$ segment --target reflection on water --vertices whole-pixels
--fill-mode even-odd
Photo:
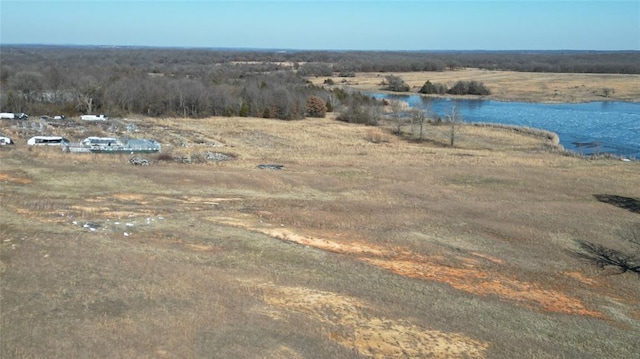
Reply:
[[[608,111],[614,107],[611,102],[603,101],[605,102],[599,102],[600,106],[600,110],[603,111]]]
[[[543,129],[555,132],[559,135],[561,144],[567,149],[586,154],[601,153],[612,153],[623,156],[640,158],[640,104],[621,102],[598,102],[571,104],[550,104],[439,98],[433,98],[416,95],[394,95],[375,93],[371,96],[381,99],[398,100],[406,102],[410,107],[427,110],[434,117],[444,117],[445,113],[455,106],[466,122],[485,122],[517,125]]]

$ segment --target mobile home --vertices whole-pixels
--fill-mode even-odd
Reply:
[[[83,115],[81,116],[81,120],[88,121],[107,121],[108,119],[108,117],[102,114],[98,115]]]
[[[58,136],[37,136],[30,138],[27,142],[28,145],[55,146],[63,146],[69,144],[69,142],[66,138]]]
[[[23,113],[0,113],[0,119],[7,119],[24,120],[28,119],[29,116],[27,114]]]

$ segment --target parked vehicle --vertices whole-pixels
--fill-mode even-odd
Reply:
[[[82,120],[87,121],[107,121],[108,119],[108,117],[106,115],[102,114],[98,115],[82,115],[81,118]]]
[[[69,142],[66,138],[58,136],[34,136],[27,141],[27,145],[37,145],[60,146],[65,146],[69,144]]]
[[[20,120],[24,120],[28,119],[29,116],[27,114],[23,113],[0,113],[0,119],[9,119]]]
[[[3,145],[7,145],[14,144],[14,143],[9,137],[1,136],[0,137],[0,146]]]

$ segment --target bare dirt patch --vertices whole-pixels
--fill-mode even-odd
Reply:
[[[302,312],[312,320],[328,323],[336,328],[328,334],[329,338],[347,347],[356,349],[362,355],[377,358],[402,357],[465,358],[484,358],[489,344],[481,341],[475,340],[461,333],[450,333],[422,328],[404,321],[369,315],[364,311],[372,307],[359,300],[331,293],[297,287],[279,287],[266,284],[259,285],[264,294],[263,298],[267,303],[285,310]]]
[[[598,317],[603,317],[602,313],[588,308],[580,299],[551,289],[544,289],[542,283],[525,282],[504,274],[507,270],[503,268],[497,270],[483,267],[476,257],[490,260],[495,263],[502,264],[501,260],[495,259],[488,255],[475,252],[469,257],[460,256],[456,258],[462,262],[462,266],[456,266],[443,262],[442,257],[421,255],[400,247],[386,248],[364,243],[352,242],[341,243],[333,240],[298,235],[287,229],[252,225],[245,221],[231,220],[227,218],[219,222],[238,226],[262,233],[278,239],[335,253],[350,255],[370,264],[386,269],[403,276],[446,283],[459,290],[483,296],[493,296],[518,304],[550,312]]]
[[[0,181],[4,181],[19,184],[28,184],[32,182],[30,178],[22,176],[16,175],[18,176],[13,176],[7,173],[0,173]]]

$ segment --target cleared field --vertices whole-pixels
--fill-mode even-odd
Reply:
[[[138,119],[141,135],[161,141],[164,154],[151,156],[152,166],[130,166],[127,155],[66,154],[54,148],[28,148],[15,130],[1,123],[18,144],[0,148],[0,193],[1,357],[6,358],[145,357],[300,358],[422,357],[445,358],[629,358],[640,352],[640,288],[637,274],[603,270],[576,257],[576,239],[618,248],[623,245],[617,232],[640,221],[638,211],[604,202],[602,195],[639,202],[640,163],[609,160],[586,160],[549,153],[546,140],[501,129],[462,126],[455,149],[446,146],[447,127],[427,126],[427,142],[406,141],[385,131],[382,143],[368,141],[374,128],[342,123],[329,118],[288,122],[250,118],[210,118],[206,119]],[[227,161],[206,161],[206,153],[225,153]],[[259,169],[259,164],[282,164],[283,170]],[[189,156],[191,164],[172,160]]]
[[[400,77],[411,87],[411,92],[416,93],[426,81],[452,86],[458,81],[480,81],[491,91],[491,95],[485,98],[508,101],[545,102],[578,102],[601,101],[640,101],[640,75],[594,74],[560,73],[535,73],[504,71],[492,71],[476,69],[463,69],[453,71],[392,73]],[[382,88],[381,83],[389,73],[357,73],[355,78],[347,78],[333,77],[332,79],[336,84],[365,91],[377,91]],[[320,77],[311,79],[315,84],[321,85],[327,78]]]

